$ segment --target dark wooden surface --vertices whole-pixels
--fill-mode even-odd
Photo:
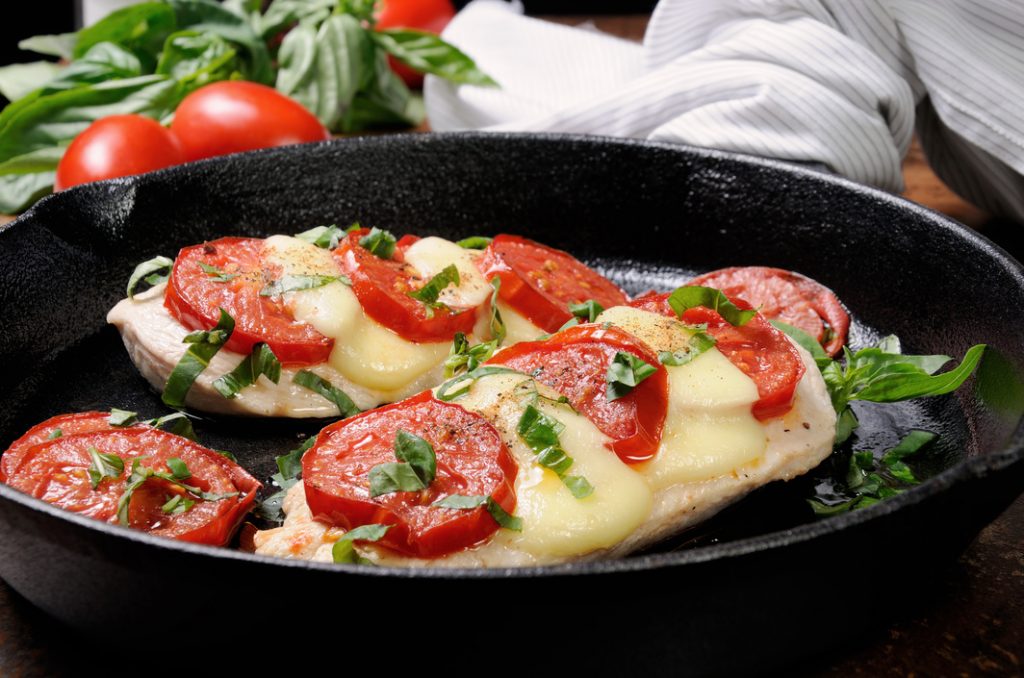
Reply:
[[[1020,499],[991,525],[987,527],[958,561],[939,565],[941,583],[928,599],[911,601],[908,612],[858,637],[843,639],[842,648],[817,657],[812,652],[791,669],[791,675],[851,676],[923,676],[1024,675],[1024,498]],[[0,676],[79,676],[97,653],[111,653],[105,666],[110,666],[118,651],[115,644],[107,648],[90,647],[18,596],[0,580]],[[943,212],[1000,241],[1017,233],[1017,226],[989,220],[988,215],[949,191],[928,167],[926,160],[916,144],[904,163],[906,197]],[[630,39],[641,39],[646,20],[645,16],[589,17],[601,29]],[[873,595],[900,596],[899,579],[916,575],[912,573],[894,573],[893,591],[869,592]],[[550,17],[562,23],[580,23],[581,17]]]

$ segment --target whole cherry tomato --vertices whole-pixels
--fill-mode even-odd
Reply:
[[[314,115],[296,101],[268,86],[246,81],[221,81],[203,87],[188,95],[177,108],[170,130],[180,139],[187,161],[238,152],[270,147],[326,140],[331,135]]]
[[[455,10],[450,0],[384,0],[378,4],[380,8],[376,27],[380,29],[397,28],[410,28],[438,34],[443,30],[455,15]],[[423,75],[406,66],[397,60],[389,56],[389,64],[410,88],[420,88],[423,84]]]
[[[106,179],[143,173],[185,162],[185,155],[175,135],[154,120],[135,114],[106,116],[94,122],[74,139],[65,152],[57,168],[55,190],[59,191],[79,184]]]

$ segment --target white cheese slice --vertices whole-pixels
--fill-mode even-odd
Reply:
[[[464,248],[450,241],[434,236],[421,239],[405,250],[405,261],[414,268],[422,279],[428,280],[450,265],[455,265],[459,273],[460,281],[458,285],[450,285],[440,292],[438,301],[454,308],[473,308],[484,304],[490,297],[492,288],[477,267],[477,261],[481,255],[480,251]]]
[[[547,332],[534,324],[524,316],[503,302],[498,300],[497,307],[506,328],[506,338],[501,346],[506,347],[524,341],[535,341]]]

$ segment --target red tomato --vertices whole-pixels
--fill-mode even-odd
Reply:
[[[19,464],[32,447],[48,440],[59,428],[61,436],[65,436],[113,429],[109,423],[110,412],[90,412],[67,414],[55,416],[35,426],[14,442],[0,458],[0,482],[3,482]]]
[[[268,86],[246,81],[221,81],[204,86],[185,97],[175,112],[171,130],[180,140],[186,159],[191,160],[263,148],[327,140],[330,136],[329,132],[312,113],[294,100]]]
[[[332,424],[321,431],[313,447],[303,456],[303,477],[307,502],[315,518],[349,529],[368,524],[392,525],[379,544],[403,553],[424,558],[438,557],[477,544],[498,529],[498,525],[483,506],[468,511],[431,506],[448,495],[489,495],[510,514],[515,508],[514,483],[518,468],[495,428],[485,419],[456,405],[435,400],[429,390],[404,401],[367,412]],[[370,498],[368,473],[377,464],[396,462],[394,444],[399,428],[423,438],[434,447],[437,463],[437,475],[428,488],[418,492],[397,492]]]
[[[261,485],[241,467],[219,454],[185,438],[142,425],[70,434],[34,445],[20,455],[21,459],[5,481],[11,486],[63,509],[107,522],[116,523],[118,502],[124,492],[134,458],[155,471],[168,472],[167,461],[172,458],[182,459],[192,474],[185,482],[206,492],[235,495],[217,500],[204,500],[163,479],[153,478],[145,482],[131,497],[129,507],[129,526],[154,534],[192,542],[219,545],[226,543],[252,504]],[[94,490],[87,470],[93,465],[89,449],[121,458],[125,468],[116,478],[105,477]],[[182,513],[165,513],[162,508],[175,494],[196,502]]]
[[[568,398],[570,404],[594,423],[598,429],[613,439],[609,446],[625,463],[634,463],[647,460],[654,456],[659,446],[668,408],[668,392],[667,373],[654,352],[644,343],[621,329],[593,324],[586,324],[564,330],[543,341],[517,343],[499,352],[487,363],[504,365],[531,375]],[[616,354],[621,351],[630,353],[657,368],[657,372],[643,380],[627,395],[612,401],[607,400],[607,371]]]
[[[848,315],[833,292],[812,279],[797,273],[770,267],[751,266],[747,267],[732,267],[710,272],[694,278],[689,284],[718,288],[729,297],[739,297],[751,303],[767,318],[776,319],[801,329],[820,342],[831,356],[837,355],[845,342],[850,320]]]
[[[327,361],[334,341],[321,334],[310,325],[296,322],[280,297],[260,296],[267,280],[280,278],[282,273],[263,259],[264,241],[260,239],[229,237],[214,241],[185,248],[180,251],[169,278],[164,300],[165,307],[179,322],[191,329],[210,329],[216,325],[221,307],[235,319],[235,329],[224,348],[243,354],[250,353],[255,343],[266,342],[283,365],[310,365]],[[216,282],[212,276],[200,267],[200,262],[236,276],[225,282]]]
[[[455,310],[447,308],[431,308],[407,294],[420,288],[427,283],[402,258],[402,248],[396,247],[393,259],[382,259],[360,245],[358,241],[370,231],[362,229],[349,234],[333,252],[342,270],[352,281],[352,289],[365,313],[376,321],[409,341],[418,342],[451,341],[456,332],[471,333],[476,319],[474,310]],[[414,239],[406,237],[401,240],[404,246],[411,245]]]
[[[686,310],[681,319],[688,324],[708,324],[707,332],[715,338],[718,350],[756,383],[760,399],[752,406],[752,413],[756,418],[763,420],[782,415],[791,409],[796,386],[806,370],[799,354],[783,333],[774,328],[762,315],[758,314],[745,325],[738,327],[732,326],[715,311],[702,307]],[[667,301],[670,293],[659,293],[650,292],[630,302],[630,306],[676,318],[676,314]],[[738,298],[731,298],[732,302],[741,309],[750,309],[751,305]]]
[[[455,15],[455,9],[449,0],[384,0],[378,3],[379,12],[376,25],[377,29],[402,28],[416,29],[436,34],[440,34]],[[423,75],[389,56],[389,64],[410,88],[420,88],[423,84]]]
[[[68,147],[58,164],[54,189],[58,191],[83,183],[143,173],[185,162],[186,158],[183,150],[175,135],[154,120],[133,114],[104,117],[94,122],[76,137]]]
[[[497,274],[501,280],[500,299],[546,332],[554,332],[573,316],[568,309],[569,303],[580,303],[593,299],[606,308],[626,304],[626,294],[614,284],[569,254],[515,235],[497,235],[488,246],[479,262],[479,267],[488,280]]]

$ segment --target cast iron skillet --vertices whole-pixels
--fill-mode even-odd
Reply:
[[[319,224],[360,222],[403,232],[460,237],[501,232],[519,233],[570,251],[602,269],[632,293],[672,287],[694,272],[735,264],[763,264],[798,270],[833,288],[856,316],[852,343],[861,346],[881,332],[899,334],[907,351],[961,356],[975,342],[991,346],[978,375],[954,395],[887,408],[862,408],[861,446],[887,446],[915,425],[941,432],[941,442],[922,467],[929,481],[873,508],[814,523],[803,501],[814,479],[765,488],[698,533],[632,557],[613,561],[518,570],[419,571],[309,564],[163,540],[71,515],[0,486],[0,575],[29,600],[74,627],[126,636],[211,618],[211,634],[241,629],[252,640],[282,619],[321,619],[351,647],[412,642],[398,628],[444,636],[446,652],[491,651],[497,646],[533,644],[572,665],[638,671],[681,666],[694,673],[762,667],[826,648],[880,616],[885,601],[956,555],[1023,487],[1024,339],[1016,321],[1024,315],[1022,266],[993,244],[939,215],[871,189],[818,173],[730,154],[673,146],[598,138],[468,134],[364,138],[225,157],[133,178],[80,187],[44,200],[0,233],[0,387],[7,399],[0,413],[0,449],[33,424],[60,412],[120,406],[152,416],[165,411],[129,362],[117,334],[104,320],[136,262],[218,236],[293,233]],[[273,470],[273,458],[319,427],[314,422],[216,420],[199,422],[200,439],[214,448],[230,449],[264,481]],[[415,656],[428,657],[437,647],[428,642]]]

